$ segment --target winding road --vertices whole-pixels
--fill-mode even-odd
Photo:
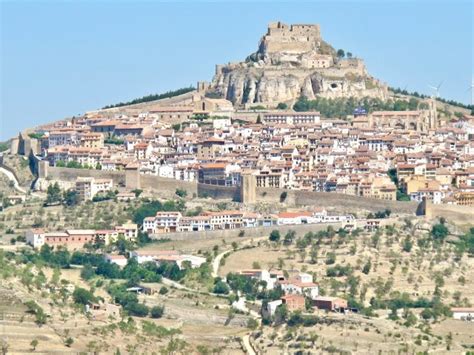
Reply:
[[[242,338],[244,347],[245,347],[247,354],[252,355],[257,355],[252,346],[250,342],[250,334],[247,334]]]
[[[26,190],[20,187],[20,185],[14,174],[8,170],[2,167],[0,167],[0,172],[7,176],[8,179],[13,182],[13,185],[14,189],[23,194],[27,194]]]
[[[218,272],[222,258],[227,254],[233,251],[233,249],[229,249],[217,255],[214,259],[212,263],[212,276],[214,277],[218,277]]]

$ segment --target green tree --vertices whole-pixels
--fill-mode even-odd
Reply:
[[[130,315],[140,317],[144,317],[148,315],[149,313],[149,308],[144,304],[136,302],[130,302],[124,307],[125,309]]]
[[[82,278],[87,281],[88,280],[89,280],[95,276],[95,271],[93,267],[89,264],[87,264],[83,266],[83,267],[80,274],[81,278]]]
[[[66,347],[71,347],[74,342],[74,340],[70,337],[69,337],[65,339],[64,343]]]
[[[277,230],[273,230],[270,234],[269,239],[270,241],[275,242],[279,242],[280,238],[280,232]]]
[[[217,294],[228,294],[230,290],[228,285],[226,283],[219,279],[215,284],[214,287],[213,292]]]
[[[371,269],[372,264],[371,263],[371,259],[368,259],[367,263],[364,266],[362,270],[363,273],[365,274],[369,274],[369,273]]]
[[[441,241],[442,243],[449,233],[448,229],[444,224],[440,223],[438,223],[432,227],[431,232],[432,237],[437,241]]]
[[[310,254],[310,262],[311,264],[315,264],[317,262],[318,252],[318,248],[316,244],[312,244],[314,245],[311,245]]]
[[[46,204],[53,204],[60,203],[62,199],[61,191],[59,186],[57,182],[53,184],[48,185],[47,192]]]
[[[337,52],[337,57],[340,58],[344,58],[345,56],[345,51],[342,49],[338,49]]]
[[[294,230],[290,230],[285,234],[283,242],[286,245],[291,245],[295,239],[296,233]]]
[[[152,318],[161,318],[163,316],[164,312],[164,307],[162,306],[153,306],[150,311],[150,314]]]
[[[74,291],[72,296],[75,303],[79,304],[86,305],[95,301],[95,297],[94,297],[93,293],[83,288],[77,287]]]
[[[277,323],[281,323],[285,321],[288,317],[288,309],[286,305],[284,304],[282,304],[277,307],[275,311],[275,320]]]
[[[78,194],[75,190],[69,189],[71,190],[66,191],[63,196],[64,200],[64,203],[68,206],[74,206],[78,204],[79,202],[79,198]]]
[[[404,240],[403,245],[403,251],[408,252],[408,253],[411,252],[413,245],[413,243],[410,237],[411,236],[407,236]]]
[[[178,196],[182,198],[186,197],[187,195],[187,191],[183,189],[179,188],[177,188],[175,192],[177,196]]]
[[[281,110],[285,110],[288,109],[288,105],[285,103],[280,102],[277,106],[277,109]]]

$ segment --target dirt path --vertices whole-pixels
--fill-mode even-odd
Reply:
[[[243,249],[243,246],[247,245],[254,242],[267,239],[267,237],[261,237],[257,238],[254,238],[243,241],[241,246],[238,248],[234,250],[235,249],[230,249],[223,252],[217,255],[214,259],[212,263],[212,276],[214,277],[218,277],[218,273],[221,261],[224,256],[232,252],[236,252]]]
[[[233,251],[233,249],[231,249],[223,252],[216,256],[212,263],[212,275],[213,277],[217,277],[220,264],[221,261],[224,256],[229,253]]]
[[[14,189],[23,194],[25,194],[27,193],[24,189],[20,187],[20,185],[15,176],[13,173],[2,167],[0,167],[0,172],[7,176],[8,179],[13,182],[13,185]]]
[[[252,346],[250,342],[250,334],[248,334],[243,337],[243,343],[246,350],[246,353],[250,355],[257,355]]]

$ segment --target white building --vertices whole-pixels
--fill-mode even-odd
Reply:
[[[148,217],[144,219],[143,225],[143,229],[145,232],[154,234],[157,233],[163,233],[176,232],[178,229],[179,223],[183,215],[179,212],[157,212],[156,216],[152,217]]]
[[[53,131],[49,132],[48,143],[48,145],[51,149],[51,147],[68,145],[73,145],[77,143],[78,141],[77,133],[74,131],[69,130],[67,131]]]
[[[317,284],[313,283],[313,279],[311,275],[306,273],[299,273],[298,275],[288,280],[278,281],[281,286],[283,291],[287,294],[296,294],[305,295],[313,300],[319,296],[319,288]]]
[[[274,301],[268,302],[265,308],[263,309],[262,310],[265,315],[271,317],[275,314],[276,309],[283,303],[281,299],[280,300],[276,300]]]
[[[138,264],[141,264],[145,262],[152,262],[156,260],[156,258],[161,257],[167,255],[176,255],[176,251],[170,250],[163,250],[161,251],[131,251],[130,254],[130,258],[134,258],[137,260]]]
[[[278,111],[274,111],[276,112],[265,113],[262,121],[266,124],[292,124],[296,125],[307,124],[314,124],[320,122],[320,112],[308,112]]]
[[[277,224],[280,225],[293,225],[311,223],[317,223],[313,216],[311,212],[305,212],[301,211],[303,212],[282,212],[278,214],[278,220]]]
[[[428,188],[420,188],[419,190],[414,192],[410,193],[410,199],[413,201],[422,202],[424,198],[434,204],[441,204],[442,200],[445,196],[445,195],[442,191],[434,189]]]
[[[451,310],[453,314],[453,318],[459,320],[469,321],[474,322],[474,307],[469,307],[471,308],[451,308]]]
[[[119,267],[123,267],[127,265],[128,260],[125,256],[121,255],[114,255],[106,254],[105,256],[104,254],[104,258],[107,262],[112,263],[118,265]]]
[[[195,216],[193,217],[181,217],[179,224],[177,231],[179,232],[190,231],[202,231],[213,230],[214,226],[210,222],[211,218],[208,216]]]
[[[45,243],[45,234],[44,230],[40,229],[31,229],[26,232],[26,242],[35,248],[41,248]]]
[[[138,228],[137,224],[129,222],[117,227],[116,225],[115,230],[119,236],[122,235],[125,239],[130,240],[135,240],[138,236]]]
[[[76,181],[75,187],[81,201],[89,201],[93,199],[97,194],[101,193],[105,193],[112,190],[113,186],[113,179],[96,179],[92,177],[78,177]]]

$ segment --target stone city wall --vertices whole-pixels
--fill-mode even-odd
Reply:
[[[115,186],[125,186],[125,171],[111,171],[80,169],[57,167],[48,166],[45,178],[53,180],[57,180],[69,182],[73,182],[79,177],[92,177],[100,179],[112,179]],[[146,190],[154,190],[159,191],[170,196],[175,196],[175,192],[177,188],[186,190],[190,196],[197,193],[197,184],[193,182],[182,181],[178,180],[151,175],[146,175],[140,174],[140,188]]]
[[[45,177],[54,180],[71,181],[75,181],[79,177],[93,177],[99,179],[112,179],[115,185],[125,185],[125,171],[108,171],[89,169],[81,169],[47,166],[47,173]]]
[[[406,214],[416,214],[418,203],[414,202],[389,201],[341,194],[295,190],[286,190],[270,188],[257,188],[256,201],[272,204],[279,203],[281,194],[286,191],[287,197],[283,204],[289,207],[312,206],[330,208],[342,213],[356,213],[362,211],[376,212],[389,208],[393,213]],[[140,188],[158,191],[174,196],[176,188],[185,189],[190,197],[196,194],[202,197],[210,197],[214,199],[228,199],[240,202],[240,188],[235,186],[231,187],[200,184],[155,176],[140,174]],[[74,181],[79,177],[109,178],[113,180],[115,185],[125,186],[125,171],[110,171],[49,167],[46,178],[54,180]]]
[[[210,197],[214,199],[229,199],[235,201],[240,201],[240,190],[239,186],[223,186],[204,184],[198,183],[197,186],[198,197]]]
[[[334,193],[296,190],[287,190],[268,188],[257,188],[257,201],[271,203],[276,203],[280,201],[281,194],[286,191],[287,195],[284,203],[289,206],[312,206],[328,208],[335,208],[338,212],[349,213],[355,213],[361,210],[373,212],[389,209],[394,213],[411,214],[415,214],[418,204],[414,202],[391,201]]]
[[[474,226],[474,208],[471,206],[449,205],[443,204],[433,204],[429,202],[426,202],[425,209],[425,217],[428,219],[443,217],[450,223],[467,226]]]

